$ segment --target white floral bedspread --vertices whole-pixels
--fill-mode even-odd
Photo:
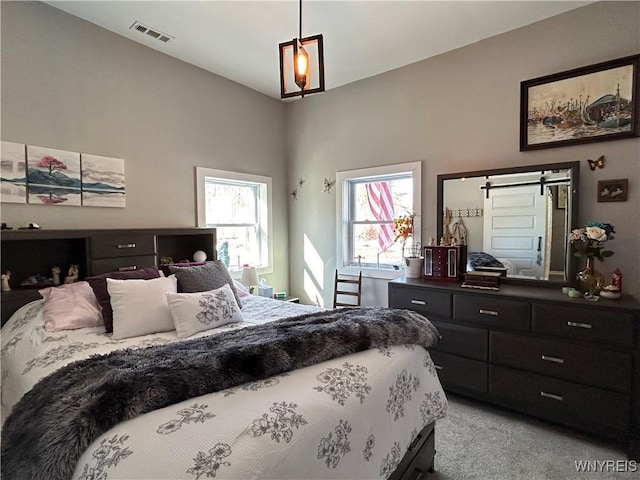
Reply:
[[[387,478],[396,467],[417,434],[425,425],[446,415],[447,403],[430,356],[422,347],[410,345],[364,351],[278,376],[195,398],[122,422],[95,441],[79,460],[73,479],[193,479],[217,477],[226,479]],[[41,300],[21,308],[2,329],[2,422],[16,402],[41,378],[69,362],[120,348],[152,345],[179,341],[174,331],[115,341],[105,334],[103,327],[51,333],[44,331]],[[197,335],[201,336],[312,311],[319,308],[255,297],[244,297],[242,305],[246,323],[227,326]]]

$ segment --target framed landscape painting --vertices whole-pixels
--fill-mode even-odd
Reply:
[[[82,206],[108,207],[125,207],[125,178],[124,159],[101,156],[83,153],[81,157],[82,163]]]
[[[20,203],[25,204],[27,196],[26,189],[26,163],[25,144],[21,144],[12,142],[0,141],[0,187],[1,185],[0,198],[3,203]]]
[[[638,79],[640,55],[623,58],[521,82],[520,151],[628,138],[640,136],[640,85]]]
[[[80,153],[27,145],[27,191],[29,204],[72,206],[81,206]]]

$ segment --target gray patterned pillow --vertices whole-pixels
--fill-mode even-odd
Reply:
[[[169,265],[169,270],[178,278],[178,288],[179,292],[190,293],[207,291],[219,288],[228,283],[240,308],[242,304],[232,279],[226,267],[219,259],[212,262],[208,262],[202,265],[196,266],[181,266]]]

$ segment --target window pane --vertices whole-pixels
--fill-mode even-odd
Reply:
[[[257,207],[258,187],[253,185],[238,185],[223,183],[207,179],[205,186],[206,216],[206,220],[207,224],[245,224],[249,223],[253,224],[257,223]]]
[[[217,242],[218,258],[231,269],[241,268],[242,264],[250,264],[256,266],[260,265],[260,250],[257,246],[257,227],[217,227]]]
[[[357,266],[359,259],[361,267],[382,270],[380,278],[392,278],[397,275],[391,271],[401,269],[403,243],[395,241],[397,234],[393,231],[394,219],[415,214],[418,219],[414,225],[416,229],[416,241],[419,241],[420,221],[419,221],[421,197],[421,162],[407,163],[360,169],[346,172],[337,172],[336,180],[342,186],[340,198],[343,214],[338,220],[336,229],[339,241],[343,248],[339,249],[337,259],[338,266]],[[354,269],[347,269],[349,273]]]
[[[357,258],[359,254],[366,258],[368,263],[378,264],[377,256],[380,252],[380,264],[396,263],[389,259],[388,251],[393,252],[399,248],[394,244],[396,234],[393,231],[393,219],[399,216],[407,214],[412,211],[413,193],[413,180],[411,176],[385,177],[374,181],[358,181],[352,182],[352,220],[359,222],[363,221],[376,222],[376,225],[360,226],[354,229],[354,237],[352,241],[353,258]],[[363,251],[357,251],[360,247]]]
[[[367,225],[357,224],[353,226],[353,248],[354,256],[346,263],[357,265],[358,260],[358,256],[362,256],[360,260],[362,265],[366,264],[377,267],[379,258],[380,265],[385,265],[389,266],[401,264],[401,243],[394,243],[383,252],[380,251],[379,236],[379,224],[371,224]],[[385,224],[391,226],[393,223]]]
[[[412,204],[413,200],[413,180],[411,176],[398,177],[374,182],[353,182],[352,185],[354,193],[353,200],[353,205],[354,211],[352,220],[359,221],[393,220],[393,218],[411,213],[413,210]],[[377,209],[376,195],[380,190],[375,184],[386,183],[391,197],[392,205],[390,211],[386,209]],[[376,210],[379,212],[389,211],[391,219],[386,214],[384,217],[376,218]],[[368,189],[373,192],[371,197],[368,193]],[[379,195],[384,198],[384,192]]]
[[[272,241],[270,233],[271,205],[271,177],[211,169],[202,167],[196,167],[197,185],[197,210],[199,226],[215,227],[217,231],[217,247],[218,257],[232,270],[239,268],[245,263],[260,268],[260,273],[270,273],[272,260]]]

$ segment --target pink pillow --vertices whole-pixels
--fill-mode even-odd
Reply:
[[[100,326],[104,324],[97,299],[90,285],[84,281],[63,285],[56,287],[50,287],[39,291],[45,301],[43,312],[45,323],[45,330],[50,332]]]

